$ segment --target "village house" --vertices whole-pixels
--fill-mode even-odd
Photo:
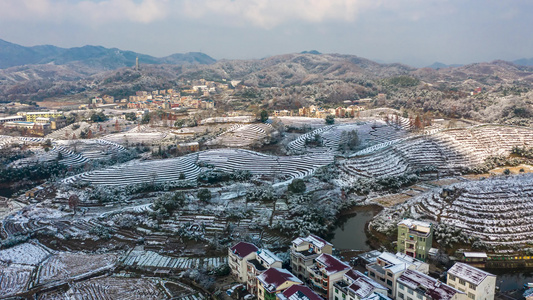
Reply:
[[[300,237],[292,241],[291,246],[291,253],[290,253],[292,272],[301,279],[308,278],[307,266],[308,267],[313,265],[313,260],[323,253],[332,254],[333,245],[330,243],[314,235],[310,235],[304,238]]]
[[[368,264],[366,267],[369,277],[388,288],[387,295],[390,297],[394,297],[395,293],[397,279],[408,269],[415,270],[427,274],[429,271],[429,265],[419,260],[413,258],[402,253],[393,254],[388,252],[384,252],[376,258],[376,262]]]
[[[278,300],[324,300],[324,299],[311,290],[309,287],[302,285],[293,285],[284,291],[276,295]]]
[[[414,270],[407,270],[398,278],[396,292],[396,299],[403,299],[407,300],[411,299],[430,300],[467,300],[466,294],[429,276]]]
[[[231,273],[239,282],[244,283],[248,282],[247,261],[256,258],[256,253],[259,249],[254,245],[250,243],[244,242],[240,242],[228,249],[228,264],[231,270]]]
[[[343,275],[349,271],[352,268],[346,263],[329,254],[322,254],[314,260],[315,263],[311,266],[307,267],[307,271],[309,275],[308,279],[311,281],[315,291],[326,299],[330,300],[334,300],[334,284],[343,279]]]
[[[258,300],[275,300],[277,294],[282,292],[294,285],[299,285],[303,284],[303,282],[287,270],[279,268],[270,268],[257,277],[258,288],[257,297]]]
[[[468,299],[477,300],[493,300],[494,298],[496,283],[496,275],[484,271],[464,263],[457,262],[448,270],[447,277],[447,284],[467,294]]]
[[[398,251],[406,254],[412,257],[425,261],[432,244],[433,231],[433,227],[431,223],[427,222],[410,219],[405,219],[398,223],[398,237],[397,246]]]
[[[334,300],[358,300],[365,299],[371,296],[376,293],[381,294],[384,298],[387,293],[388,289],[374,280],[365,275],[358,271],[354,270],[350,270],[343,275],[343,279],[339,281],[334,284]]]

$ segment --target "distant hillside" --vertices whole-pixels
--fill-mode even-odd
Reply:
[[[523,58],[521,59],[519,59],[512,62],[515,64],[525,66],[533,66],[533,58]]]
[[[198,53],[174,54],[166,57],[158,58],[151,56],[130,51],[126,51],[115,48],[110,49],[100,46],[87,46],[71,48],[62,48],[49,45],[26,47],[8,42],[0,39],[0,69],[26,65],[39,65],[44,64],[63,65],[74,64],[79,67],[84,66],[96,71],[100,71],[117,69],[123,67],[131,67],[135,65],[136,58],[139,57],[140,64],[173,64],[177,65],[188,64],[211,64],[217,61],[204,53]]]
[[[438,70],[439,69],[453,67],[459,67],[463,65],[459,64],[452,64],[448,65],[440,62],[436,62],[431,65],[427,66],[427,68],[430,68]]]

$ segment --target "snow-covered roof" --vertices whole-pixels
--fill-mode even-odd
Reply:
[[[277,295],[280,300],[324,300],[323,298],[318,295],[308,287],[303,285],[293,285],[281,293]]]
[[[233,253],[242,258],[246,257],[247,256],[251,253],[253,252],[257,252],[259,249],[253,244],[245,242],[240,242],[230,248]]]
[[[271,265],[277,261],[282,262],[282,261],[280,258],[270,251],[265,249],[260,249],[257,253],[259,258],[261,258],[266,264]]]
[[[294,275],[288,271],[284,269],[278,268],[270,268],[256,278],[261,282],[263,286],[267,291],[271,293],[276,291],[279,286],[288,281],[294,282],[298,284],[304,283]]]
[[[496,276],[492,274],[474,267],[463,263],[457,262],[448,270],[448,274],[450,274],[462,279],[473,284],[478,285],[488,276]]]
[[[372,263],[376,262],[377,258],[378,257],[383,253],[377,250],[372,250],[372,251],[360,254],[358,257],[364,260],[368,263]]]
[[[387,296],[380,293],[374,292],[374,293],[367,297],[360,299],[363,300],[393,300]]]
[[[403,253],[397,252],[399,253],[393,254],[388,252],[384,252],[377,258],[385,263],[384,269],[396,274],[405,270],[414,265],[416,269],[419,269],[421,265],[425,264],[425,263],[410,256]]]
[[[335,257],[331,255],[327,254],[322,254],[316,258],[316,261],[322,265],[323,265],[323,268],[328,276],[332,274],[346,270],[351,269],[351,268],[347,263],[343,262]]]
[[[463,254],[465,258],[487,258],[487,254],[483,252],[464,252]]]
[[[322,248],[327,245],[331,245],[332,247],[332,244],[321,238],[315,235],[310,234],[309,236],[305,237],[299,237],[292,241],[293,244],[298,245],[302,244],[304,242],[310,243],[314,245],[316,247],[321,249]]]
[[[397,224],[400,225],[404,225],[411,229],[418,231],[427,232],[428,232],[432,225],[432,224],[428,222],[410,219],[404,219]]]
[[[358,271],[354,270],[350,270],[344,275],[346,280],[351,283],[347,288],[351,290],[360,298],[369,296],[373,293],[375,289],[387,290],[387,288],[381,285],[375,281]]]
[[[457,294],[464,294],[464,293],[449,286],[437,280],[417,271],[411,270],[407,270],[398,278],[397,282],[402,284],[413,290],[416,290],[422,293],[428,298],[435,300],[448,300],[453,298]]]

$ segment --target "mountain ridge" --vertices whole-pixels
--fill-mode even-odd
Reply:
[[[16,44],[0,39],[0,69],[28,65],[42,65],[46,64],[65,65],[74,63],[83,64],[98,71],[112,70],[124,67],[131,67],[135,65],[137,56],[141,64],[211,64],[217,61],[206,54],[197,52],[179,53],[160,58],[127,50],[123,50],[116,48],[106,48],[102,46],[96,46],[88,45],[80,47],[64,48],[51,45],[42,45],[27,47]]]

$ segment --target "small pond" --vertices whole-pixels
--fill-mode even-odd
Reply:
[[[370,250],[370,247],[367,243],[367,237],[365,233],[365,226],[377,213],[373,208],[365,206],[354,208],[350,213],[340,217],[337,222],[337,228],[333,231],[329,237],[329,241],[333,244],[336,249]]]

